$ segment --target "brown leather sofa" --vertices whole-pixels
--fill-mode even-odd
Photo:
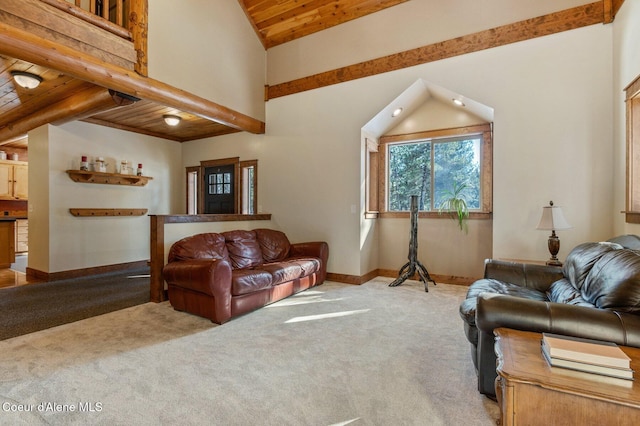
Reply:
[[[471,345],[471,355],[477,372],[479,392],[495,399],[496,359],[494,329],[501,327],[537,332],[546,332],[609,341],[622,345],[640,347],[640,251],[623,247],[619,242],[635,246],[640,239],[624,236],[604,242],[585,243],[577,246],[569,254],[563,268],[492,260],[485,261],[485,277],[470,286],[465,300],[461,303],[459,311],[462,318],[466,336]]]
[[[298,292],[323,283],[326,277],[326,268],[329,250],[326,242],[312,242],[291,244],[284,232],[268,229],[256,229],[251,231],[239,230],[220,233],[205,233],[187,237],[173,244],[168,255],[168,262],[163,269],[163,275],[168,285],[168,297],[174,309],[205,317],[218,324],[222,324],[232,318],[254,310]]]

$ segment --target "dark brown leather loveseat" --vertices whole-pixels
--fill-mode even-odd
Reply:
[[[465,300],[461,303],[459,311],[463,321],[466,336],[471,345],[471,353],[478,377],[478,391],[490,397],[495,397],[496,362],[494,329],[501,327],[537,332],[546,332],[609,341],[622,345],[640,347],[640,252],[610,241],[629,242],[638,240],[625,236],[605,242],[585,243],[574,247],[562,268],[492,260],[485,261],[485,278],[477,281],[470,286]]]
[[[203,233],[181,239],[172,245],[168,255],[168,262],[162,271],[168,286],[169,301],[175,309],[208,318],[215,323],[222,324],[230,319],[324,282],[329,250],[326,242],[312,242],[291,244],[283,232],[270,229],[256,229],[251,231],[239,230],[220,233]]]

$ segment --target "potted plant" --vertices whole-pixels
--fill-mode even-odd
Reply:
[[[468,233],[467,219],[469,218],[469,211],[466,199],[466,194],[465,192],[468,186],[466,183],[459,184],[454,181],[452,189],[443,191],[443,198],[438,206],[439,214],[445,213],[449,213],[454,220],[457,220],[460,230]]]

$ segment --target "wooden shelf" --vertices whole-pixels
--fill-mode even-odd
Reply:
[[[70,208],[69,210],[72,215],[78,217],[113,216],[141,216],[147,213],[148,209],[123,209],[109,208],[105,209],[83,208]]]
[[[143,186],[147,184],[149,180],[154,178],[147,176],[128,175],[122,174],[75,170],[67,170],[66,172],[73,181],[83,183],[107,184],[118,185]]]

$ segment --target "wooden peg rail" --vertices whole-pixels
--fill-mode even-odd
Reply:
[[[82,217],[115,216],[141,216],[147,213],[148,209],[119,209],[113,208],[103,209],[81,208],[70,208],[69,210],[72,215],[76,217]]]

